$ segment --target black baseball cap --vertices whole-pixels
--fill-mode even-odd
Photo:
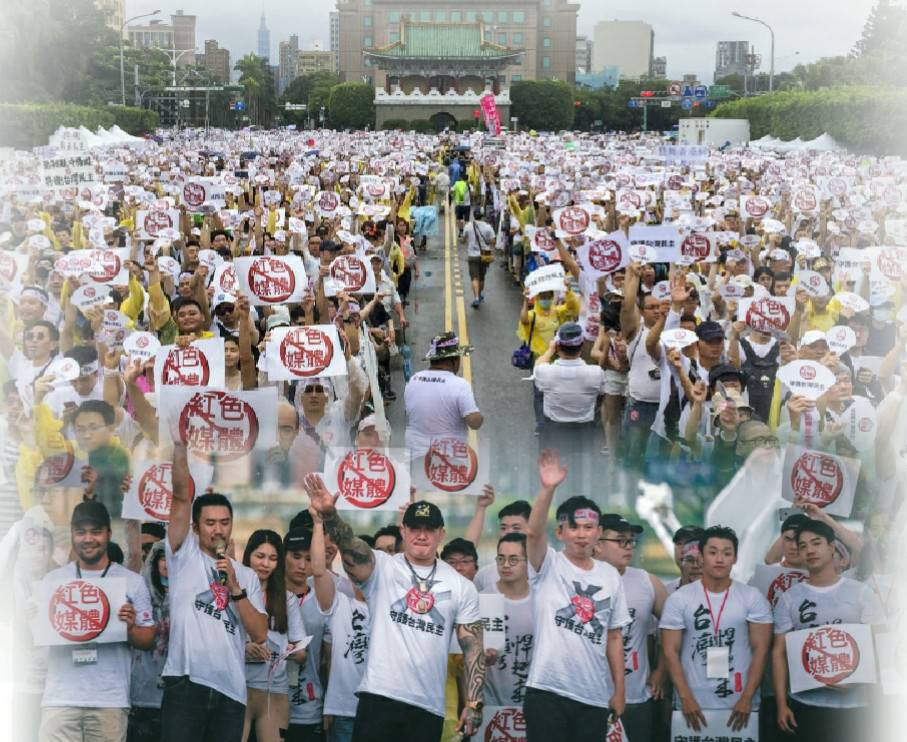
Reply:
[[[287,553],[293,551],[308,551],[311,547],[312,534],[311,530],[300,528],[292,528],[286,535],[284,539],[284,552]]]
[[[407,508],[403,517],[403,525],[408,527],[425,526],[435,529],[444,527],[444,520],[440,509],[434,504],[424,500],[411,503]]]
[[[695,331],[698,338],[707,342],[712,340],[725,338],[725,332],[721,325],[717,322],[709,320],[701,323],[697,326]]]
[[[781,528],[782,533],[791,529],[796,530],[802,526],[810,522],[810,518],[802,513],[795,513],[788,516],[783,522]]]
[[[621,532],[630,532],[638,534],[643,533],[643,526],[632,524],[621,515],[614,513],[605,513],[600,516],[600,525],[603,529]]]
[[[745,374],[732,365],[724,363],[718,363],[709,370],[708,382],[710,387],[714,387],[715,383],[726,378],[736,378],[743,387],[745,383]]]
[[[99,501],[91,500],[81,502],[74,508],[71,519],[71,526],[75,526],[83,523],[93,523],[102,527],[110,528],[111,522],[109,513],[105,505]]]

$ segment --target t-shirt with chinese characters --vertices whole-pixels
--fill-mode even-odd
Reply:
[[[701,579],[680,588],[667,598],[662,614],[659,628],[683,631],[680,659],[686,680],[696,700],[703,709],[730,709],[736,704],[746,684],[752,653],[749,637],[749,624],[769,624],[773,621],[768,601],[755,588],[733,580],[727,592],[718,593],[706,592]],[[728,676],[723,678],[707,678],[707,650],[711,647],[726,647],[729,651]],[[680,708],[679,698],[675,689],[675,708]],[[753,709],[757,711],[758,695],[753,700]]]
[[[487,663],[484,693],[486,706],[522,706],[524,699],[534,649],[535,619],[532,591],[524,598],[516,600],[503,596],[504,612],[505,645],[503,651],[498,652],[497,659],[493,664]],[[501,594],[495,582],[484,593]]]
[[[357,690],[396,700],[425,710],[443,718],[445,710],[444,690],[447,671],[448,650],[456,625],[468,625],[481,621],[478,596],[475,586],[440,559],[435,562],[435,574],[427,580],[432,568],[421,566],[413,567],[419,577],[414,577],[402,554],[392,556],[374,550],[375,565],[370,578],[361,586],[369,606],[371,618],[370,650],[363,679]],[[419,583],[422,579],[428,588],[428,593],[421,593]]]
[[[191,681],[213,689],[242,704],[246,704],[245,659],[245,646],[247,635],[236,606],[229,598],[229,588],[219,585],[215,559],[200,550],[197,534],[190,530],[178,551],[174,552],[168,537],[164,540],[169,582],[170,618],[170,645],[162,676],[188,676]],[[253,570],[231,559],[240,588],[246,591],[250,605],[262,614],[266,614],[258,575]]]
[[[434,437],[453,437],[466,441],[468,430],[464,417],[479,410],[471,386],[467,380],[446,370],[428,369],[416,373],[407,383],[404,394],[407,425],[405,435],[407,448],[411,450],[413,458],[424,455]]]
[[[48,667],[42,702],[42,707],[115,708],[130,708],[131,651],[127,642],[91,644],[97,651],[97,662],[77,665],[73,659],[73,649],[83,649],[84,645],[51,646],[49,650]],[[116,563],[111,563],[105,577],[126,579],[126,599],[135,609],[135,625],[139,627],[154,626],[151,597],[142,576]],[[45,581],[53,581],[62,578],[77,579],[76,562],[71,562],[45,575]],[[82,569],[82,578],[100,578],[104,571]],[[121,606],[109,605],[110,620],[115,621]]]
[[[270,627],[266,644],[269,651],[269,660],[265,662],[252,662],[246,661],[245,668],[246,684],[248,688],[274,693],[288,694],[288,681],[286,652],[289,644],[301,641],[306,635],[301,613],[298,609],[298,599],[290,592],[286,592],[287,608],[287,632],[280,632]]]
[[[881,625],[887,621],[878,595],[866,584],[842,577],[834,585],[818,587],[802,582],[792,587],[781,596],[774,613],[774,633],[781,634],[816,627],[843,623]],[[835,688],[820,688],[790,694],[793,699],[808,705],[835,708],[853,708],[868,705],[870,687],[859,685]]]
[[[535,647],[527,686],[546,691],[592,706],[607,708],[612,693],[613,683],[606,653],[608,631],[625,627],[631,621],[619,573],[612,565],[596,561],[591,569],[583,570],[572,564],[563,554],[549,547],[540,570],[530,578],[534,594],[535,624]]]
[[[644,703],[652,696],[647,684],[650,669],[647,641],[651,626],[655,601],[655,593],[649,573],[644,570],[628,566],[621,578],[631,622],[622,628],[624,653],[625,693],[626,702],[630,704]]]
[[[327,690],[324,699],[324,715],[355,717],[358,703],[355,693],[362,679],[368,654],[369,640],[369,612],[367,603],[349,597],[340,591],[335,591],[334,602],[328,611],[321,611],[328,621],[332,648]]]
[[[290,662],[287,667],[289,679],[289,720],[291,724],[302,725],[320,724],[322,720],[324,695],[320,674],[323,641],[326,632],[327,620],[318,607],[313,585],[313,579],[309,578],[308,583],[309,589],[305,594],[294,596],[295,610],[302,618],[307,634],[312,637],[307,648],[306,660],[301,664]]]

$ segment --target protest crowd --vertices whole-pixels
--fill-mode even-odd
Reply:
[[[171,132],[105,149],[82,148],[76,130],[61,130],[46,147],[0,159],[0,371],[3,383],[2,500],[11,520],[0,543],[16,741],[507,741],[882,740],[880,720],[905,694],[898,672],[907,472],[907,162],[841,152],[793,152],[677,145],[657,135],[418,134],[395,132]],[[511,411],[537,435],[538,451],[522,451],[532,491],[495,491],[494,460],[509,442],[491,439],[480,403],[495,391],[461,374],[474,349],[439,323],[430,342],[406,342],[423,262],[447,242],[468,268],[463,287],[471,322],[487,322],[490,286],[522,295],[513,345],[482,361],[527,379],[524,409]],[[475,513],[460,537],[444,531],[454,502]],[[667,483],[675,499],[647,508],[647,486]],[[634,486],[629,507],[609,497],[619,477]],[[388,425],[390,406],[405,407],[405,430]],[[361,529],[363,511],[378,528]]]

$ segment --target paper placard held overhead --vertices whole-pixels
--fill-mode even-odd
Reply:
[[[850,517],[861,464],[860,459],[853,459],[795,445],[788,445],[785,451],[782,484],[782,497],[791,502],[801,499],[808,503],[815,504],[829,514],[844,517]]]
[[[566,291],[565,275],[562,264],[556,263],[539,268],[527,275],[525,282],[525,286],[528,291],[529,298],[533,298],[540,293],[548,291],[558,292],[562,292]]]
[[[339,510],[393,511],[408,503],[410,495],[410,479],[406,451],[360,447],[330,449],[325,462],[324,482],[330,491],[341,493],[336,505]]]
[[[266,348],[266,367],[269,381],[295,380],[323,376],[338,376],[347,374],[347,364],[335,325],[315,325],[304,327],[283,327],[272,329]]]

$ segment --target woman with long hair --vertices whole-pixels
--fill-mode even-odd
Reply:
[[[282,538],[273,530],[261,529],[252,533],[246,546],[242,562],[258,574],[264,596],[269,625],[268,638],[264,643],[247,642],[245,651],[246,659],[247,700],[243,733],[243,742],[249,739],[251,728],[254,723],[257,742],[279,742],[283,737],[281,731],[288,728],[289,715],[287,659],[300,663],[305,660],[305,650],[290,653],[295,645],[305,637],[305,631],[295,597],[285,589]]]

